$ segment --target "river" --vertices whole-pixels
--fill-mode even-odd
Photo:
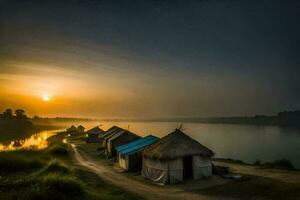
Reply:
[[[273,161],[281,159],[287,159],[291,161],[295,167],[300,168],[300,129],[291,129],[274,126],[233,125],[229,124],[214,124],[192,123],[183,123],[183,131],[191,137],[195,139],[202,144],[212,149],[215,153],[215,157],[222,158],[229,158],[241,160],[248,163],[252,163],[259,159],[262,162]],[[120,126],[142,136],[150,134],[160,137],[162,137],[172,132],[175,128],[180,126],[180,123],[170,122],[93,122],[85,123],[81,123],[88,129],[98,125],[105,130],[114,125]],[[39,148],[44,148],[46,139],[47,138],[55,133],[57,131],[45,131],[26,138],[23,142],[23,146],[30,147],[31,145],[35,145]],[[7,144],[11,146],[0,144],[0,150],[6,148],[12,148],[13,144],[12,141]],[[65,128],[73,124],[69,124],[64,124]],[[80,125],[78,122],[73,125]]]
[[[19,139],[8,140],[2,141],[0,139],[0,151],[11,151],[23,149],[43,149],[47,147],[48,145],[47,139],[52,136],[56,134],[61,130],[52,130],[50,131],[42,131],[38,133],[35,133],[28,137],[22,137]]]
[[[300,129],[291,129],[274,126],[260,126],[242,125],[220,124],[185,123],[183,125],[183,131],[202,144],[212,149],[215,153],[215,157],[222,158],[227,158],[238,159],[248,163],[252,163],[258,160],[263,162],[279,160],[280,159],[287,159],[291,161],[295,167],[300,168]],[[150,134],[160,137],[162,137],[173,131],[175,128],[180,126],[180,123],[166,122],[153,122],[149,123],[139,122],[111,122],[107,123],[103,123],[103,129],[107,129],[113,124],[118,125],[124,128],[128,128],[133,132],[137,133],[143,136]]]

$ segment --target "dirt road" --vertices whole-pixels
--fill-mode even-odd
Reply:
[[[109,167],[101,165],[97,163],[90,158],[83,152],[77,149],[75,144],[71,144],[75,157],[79,164],[87,168],[92,171],[104,180],[105,180],[125,190],[135,194],[145,199],[154,200],[158,200],[162,199],[167,200],[180,200],[210,200],[217,199],[210,196],[206,196],[196,193],[189,192],[167,186],[162,186],[151,184],[133,179],[122,174],[116,172]]]

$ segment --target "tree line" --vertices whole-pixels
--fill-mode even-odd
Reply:
[[[22,109],[16,109],[13,113],[13,110],[11,109],[7,109],[2,113],[0,115],[0,131],[6,133],[14,132],[15,133],[20,133],[31,132],[34,128],[34,126],[30,119],[26,114],[26,112]]]
[[[12,109],[7,109],[2,113],[0,115],[0,119],[6,120],[10,120],[14,119],[19,120],[27,120],[29,119],[26,114],[24,110],[22,109],[16,109],[14,113]]]

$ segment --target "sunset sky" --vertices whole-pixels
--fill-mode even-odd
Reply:
[[[6,108],[22,108],[27,110],[30,115],[84,117],[110,117],[114,118],[141,117],[221,116],[267,114],[276,114],[278,111],[300,109],[300,33],[299,18],[300,2],[294,1],[238,1],[205,0],[201,1],[142,0],[138,1],[78,0],[45,1],[33,0],[1,0],[0,5],[0,112]]]

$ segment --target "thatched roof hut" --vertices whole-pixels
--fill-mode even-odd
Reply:
[[[198,142],[182,132],[178,129],[175,130],[175,131],[170,134],[169,134],[156,143],[152,145],[144,151],[144,156],[150,158],[164,160],[172,160],[181,157],[198,155],[204,157],[211,157],[214,155],[213,151],[212,151]]]
[[[146,136],[146,137],[138,139],[132,142],[122,145],[116,148],[117,152],[117,155],[119,166],[125,170],[141,170],[142,164],[142,153],[145,148],[158,141],[160,139],[159,138],[152,135],[151,135]]]
[[[67,132],[69,136],[70,136],[74,135],[78,133],[78,131],[76,127],[72,125],[71,127],[67,129]]]
[[[115,134],[121,131],[123,131],[123,129],[119,127],[115,126],[113,126],[107,130],[102,136],[101,134],[102,142],[102,147],[106,148],[106,146],[108,139],[114,135]]]
[[[100,128],[97,126],[85,132],[88,134],[103,134],[106,132]]]
[[[106,132],[97,126],[93,128],[87,131],[86,130],[87,139],[87,143],[97,143],[102,142],[102,139],[99,137],[105,133]]]
[[[78,132],[80,133],[84,133],[85,127],[84,127],[81,125],[80,124],[77,128]]]
[[[116,149],[117,147],[128,143],[140,138],[141,137],[127,130],[117,127],[116,127],[108,135],[103,138],[103,146],[105,149],[105,150],[107,157],[111,157],[116,155]]]
[[[146,178],[165,184],[168,183],[174,183],[184,181],[182,180],[192,178],[195,179],[211,176],[212,170],[211,158],[214,154],[213,151],[204,146],[181,131],[182,130],[177,129],[175,131],[164,137],[160,140],[144,150],[143,158],[143,162],[142,175]]]

